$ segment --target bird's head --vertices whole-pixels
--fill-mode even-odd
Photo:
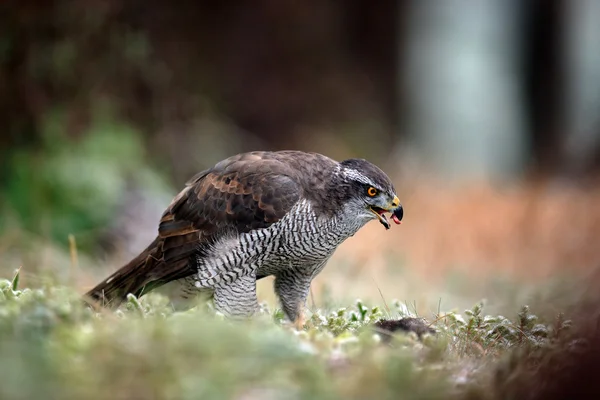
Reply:
[[[379,168],[373,164],[363,159],[349,159],[341,162],[341,176],[344,181],[345,186],[348,188],[347,193],[349,202],[360,217],[367,219],[378,219],[381,224],[388,230],[390,225],[385,215],[386,212],[392,213],[391,218],[396,224],[400,224],[403,216],[403,209],[393,184],[388,176]]]

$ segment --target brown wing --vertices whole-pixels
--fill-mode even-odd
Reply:
[[[229,230],[241,233],[267,227],[283,218],[300,198],[302,191],[296,171],[286,162],[270,157],[268,153],[245,153],[224,160],[213,167],[196,175],[174,199],[161,218],[156,239],[144,252],[88,293],[90,297],[114,302],[130,293],[139,295],[170,281],[188,276],[196,272],[191,258],[221,234]]]
[[[240,233],[267,227],[283,218],[292,207],[300,199],[301,190],[295,178],[296,172],[286,164],[274,159],[262,159],[257,156],[250,158],[230,158],[216,165],[213,169],[200,173],[189,182],[187,187],[177,196],[163,215],[159,227],[159,236],[164,242],[163,248],[165,261],[170,262],[188,257],[219,233],[230,229]]]

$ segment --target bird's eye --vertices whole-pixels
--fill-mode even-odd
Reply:
[[[377,189],[373,187],[369,187],[367,191],[368,196],[373,197],[377,195],[378,191]]]

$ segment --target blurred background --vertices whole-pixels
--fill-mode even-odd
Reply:
[[[315,283],[311,300],[317,306],[328,299],[402,299],[423,307],[440,302],[453,307],[469,296],[506,297],[512,284],[537,286],[545,278],[567,277],[600,265],[600,193],[597,180],[600,164],[600,2],[595,0],[419,1],[317,1],[191,2],[90,0],[57,2],[5,1],[0,6],[0,274],[8,276],[21,265],[24,284],[34,285],[47,275],[85,290],[142,250],[153,239],[160,214],[189,177],[225,157],[242,151],[296,149],[319,152],[339,160],[351,157],[367,158],[381,166],[393,179],[405,208],[405,222],[387,232],[374,222],[344,243]],[[261,298],[272,301],[269,283],[261,283]]]

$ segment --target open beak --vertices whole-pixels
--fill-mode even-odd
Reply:
[[[391,219],[397,224],[401,224],[401,221],[403,217],[403,208],[397,196],[395,196],[392,202],[387,205],[386,208],[370,207],[370,209],[377,217],[379,221],[386,229],[390,229],[390,224],[387,219],[384,213],[388,212],[392,213]]]

